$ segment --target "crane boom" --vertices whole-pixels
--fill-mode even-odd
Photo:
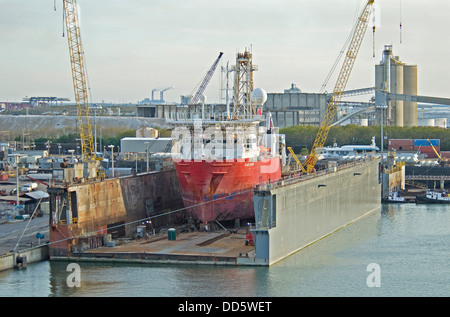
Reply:
[[[318,132],[311,151],[304,163],[309,174],[313,170],[316,162],[321,150],[323,147],[327,138],[331,125],[332,124],[337,111],[337,107],[341,99],[351,72],[360,47],[365,34],[371,13],[374,0],[369,0],[359,18],[355,27],[353,35],[336,83]]]
[[[200,96],[202,95],[208,84],[210,80],[214,73],[218,63],[221,58],[223,54],[221,51],[218,57],[213,64],[207,73],[200,86],[193,98],[190,104],[196,104],[199,100]]]
[[[298,164],[302,171],[306,173],[306,171],[302,165],[300,161],[294,152],[292,148],[293,147],[287,147],[287,148],[296,162]]]
[[[94,143],[89,108],[85,69],[83,58],[83,53],[80,34],[77,0],[64,0],[64,14],[67,32],[72,73],[73,83],[75,96],[75,100],[77,108],[78,126],[80,133],[82,156],[83,161],[94,160],[95,156]]]
[[[440,162],[447,162],[447,158],[445,158],[441,157],[441,156],[437,151],[430,140],[431,139],[427,139],[427,141],[428,141],[430,145]]]

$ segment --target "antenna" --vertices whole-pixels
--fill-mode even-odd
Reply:
[[[373,57],[375,57],[375,24],[373,27]]]
[[[375,57],[375,35],[376,25],[378,21],[377,22],[377,17],[378,11],[376,9],[376,5],[373,6],[372,16],[372,20],[373,28],[372,26],[373,32],[373,57]]]

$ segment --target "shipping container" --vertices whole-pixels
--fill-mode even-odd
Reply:
[[[413,139],[389,139],[388,144],[388,150],[408,151],[412,151],[414,148],[414,143]]]
[[[414,147],[414,149],[423,153],[426,152],[434,152],[433,147],[429,146],[416,146],[418,147]],[[440,147],[438,146],[439,147],[434,147],[434,148],[439,154],[440,150]]]
[[[427,139],[415,139],[414,142],[414,147],[425,146],[430,146],[430,142],[435,147],[440,146],[440,140],[438,139],[432,139],[428,140],[430,141],[429,143]]]
[[[437,156],[435,152],[431,146],[419,146],[414,148],[416,149],[416,150],[423,154],[428,158],[437,158]],[[438,153],[440,153],[440,147],[439,146],[434,148]]]

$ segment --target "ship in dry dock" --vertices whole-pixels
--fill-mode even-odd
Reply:
[[[226,113],[216,113],[209,117],[204,111],[196,118],[189,118],[172,121],[176,126],[174,130],[175,144],[172,152],[184,203],[188,215],[204,223],[242,219],[250,219],[254,217],[252,188],[257,184],[280,180],[283,166],[286,158],[284,135],[280,135],[273,125],[270,113],[262,115],[263,105],[267,98],[266,92],[259,88],[253,89],[253,70],[252,53],[246,49],[245,53],[237,53],[235,71],[235,83],[233,103],[227,107]]]
[[[238,53],[234,69],[235,75],[233,104],[229,104],[227,99],[226,112],[206,118],[209,111],[204,110],[195,118],[181,118],[173,123],[179,125],[174,129],[172,153],[181,195],[188,215],[205,223],[213,221],[244,219],[255,215],[253,188],[258,184],[265,183],[269,184],[280,180],[283,166],[286,158],[284,137],[273,126],[269,112],[264,117],[262,107],[267,97],[264,91],[253,87],[253,70],[252,53],[247,50],[243,53]],[[72,252],[87,243],[90,247],[100,245],[110,229],[133,227],[129,225],[145,218],[145,202],[149,199],[155,199],[148,180],[143,177],[139,184],[135,183],[138,178],[132,177],[128,182],[122,179],[95,182],[77,191],[75,186],[56,188],[49,188],[51,210],[54,206],[51,221],[56,221],[50,233],[56,252]],[[317,137],[306,163],[308,174],[314,170],[316,159],[315,151],[318,145],[323,145],[347,81],[365,31],[373,2],[369,0],[355,28],[355,33],[359,36],[354,36]],[[370,185],[379,178],[373,172],[375,164],[371,164],[369,179],[371,183],[358,183],[364,190],[369,190],[370,198],[377,197],[377,187]],[[357,213],[344,212],[343,218],[352,220],[368,210],[356,204]],[[334,197],[341,197],[342,184],[335,182],[330,186]],[[261,246],[270,250],[271,241],[267,242],[262,234],[263,242],[257,241],[256,254]],[[312,203],[311,196],[319,203],[325,199],[323,195],[312,196],[307,194],[304,203]],[[344,224],[326,221],[326,226],[336,230]],[[317,230],[311,230],[313,237],[323,234]],[[263,202],[258,210],[268,211]],[[163,196],[172,199],[172,193],[165,192]],[[144,184],[142,192],[136,189],[140,184]],[[66,221],[64,231],[61,226],[61,220]],[[289,210],[298,208],[297,204],[292,204]],[[269,210],[271,220],[275,214],[273,210]],[[64,241],[60,249],[56,247],[60,241]],[[296,230],[289,230],[290,235],[295,234]],[[269,206],[273,205],[273,199],[269,199]],[[87,102],[79,104],[87,108]],[[85,204],[80,204],[81,199],[85,200]],[[265,263],[268,257],[262,256]],[[82,241],[86,236],[89,241]],[[315,219],[319,222],[325,218]],[[318,184],[319,189],[324,184]],[[365,201],[369,198],[362,196]]]

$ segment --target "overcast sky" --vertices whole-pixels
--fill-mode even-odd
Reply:
[[[92,98],[91,102],[135,102],[151,97],[152,88],[175,87],[165,92],[164,100],[180,102],[180,95],[192,94],[220,52],[224,52],[220,66],[226,66],[227,61],[233,66],[237,51],[242,52],[247,47],[252,47],[254,64],[260,69],[254,74],[255,86],[270,92],[282,92],[294,83],[304,92],[319,92],[335,60],[349,35],[357,17],[367,1],[358,0],[105,0],[77,0],[81,10],[81,34]],[[53,0],[0,0],[0,101],[20,101],[27,96],[54,96],[74,100],[67,39],[63,35],[63,13],[62,0],[56,0],[56,12]],[[418,65],[418,95],[450,97],[450,35],[450,1],[434,0],[377,0],[376,4],[380,19],[375,35],[375,59],[372,55],[373,43],[372,30],[368,29],[346,89],[366,88],[374,85],[374,65],[380,62],[384,45],[392,43],[394,54],[407,64]],[[207,101],[218,102],[220,97],[220,67],[218,67],[206,91]],[[332,91],[340,68],[340,63],[325,90]],[[402,22],[402,43],[400,43],[400,22]],[[159,99],[159,92],[154,96]]]

